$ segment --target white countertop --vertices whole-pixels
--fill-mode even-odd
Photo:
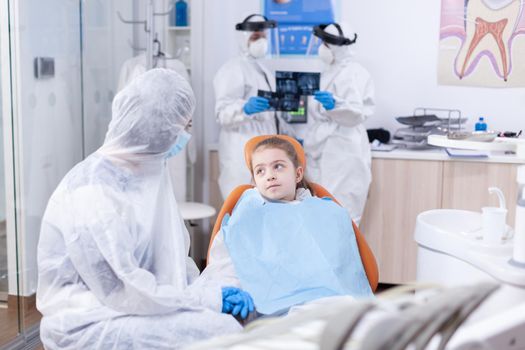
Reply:
[[[444,148],[434,148],[436,149],[421,150],[396,149],[392,151],[372,151],[372,158],[383,159],[395,159],[418,160],[430,160],[451,161],[474,162],[504,163],[521,164],[525,163],[523,159],[519,159],[513,154],[506,154],[503,152],[491,152],[488,158],[470,158],[460,157],[462,158],[451,157],[447,154]]]
[[[503,152],[491,152],[488,158],[451,158],[446,152],[444,148],[435,148],[427,150],[411,150],[399,148],[391,151],[372,151],[372,158],[383,159],[394,159],[417,160],[427,160],[450,161],[479,162],[500,163],[521,164],[525,163],[523,159],[519,159],[513,154],[506,154]],[[218,143],[213,143],[207,146],[208,151],[214,151],[218,150]]]

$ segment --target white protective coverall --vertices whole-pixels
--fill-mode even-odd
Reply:
[[[321,75],[320,90],[328,91],[332,93],[335,100],[335,107],[331,110],[327,110],[318,102],[310,98],[308,109],[308,121],[306,125],[300,125],[295,128],[300,131],[295,135],[304,140],[304,147],[307,158],[308,169],[307,174],[308,179],[325,187],[350,213],[353,220],[359,223],[365,205],[371,178],[371,154],[368,137],[363,122],[373,114],[375,105],[374,100],[374,88],[372,79],[367,70],[358,63],[353,60],[353,45],[347,46],[328,45],[334,56],[333,62],[327,66]],[[330,25],[326,31],[337,36],[338,32]]]
[[[112,118],[103,146],[72,169],[61,182],[49,201],[43,220],[38,250],[39,280],[37,294],[37,307],[43,315],[40,335],[46,349],[168,349],[179,348],[197,340],[240,330],[240,326],[231,315],[221,314],[222,295],[220,286],[201,277],[194,263],[188,256],[189,236],[179,212],[166,167],[165,156],[191,118],[195,102],[192,90],[184,78],[171,70],[154,69],[140,76],[118,93],[113,102]]]
[[[217,121],[220,125],[219,146],[219,164],[220,168],[219,185],[222,196],[224,200],[234,188],[242,184],[249,184],[252,176],[246,167],[243,153],[245,143],[254,136],[277,133],[274,110],[248,115],[242,109],[250,97],[257,96],[257,90],[275,91],[275,75],[262,64],[262,59],[256,59],[250,53],[248,47],[249,36],[239,35],[240,56],[230,60],[223,65],[216,74],[213,81],[216,101],[215,112]],[[284,123],[280,120],[280,128]]]

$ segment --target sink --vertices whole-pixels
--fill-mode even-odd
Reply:
[[[503,256],[507,255],[512,256],[512,230],[510,226],[507,226],[507,232],[502,239],[501,244],[497,245],[489,245],[482,240],[482,235],[481,224],[482,220],[481,213],[472,211],[451,209],[438,209],[424,212],[418,215],[416,224],[415,239],[418,244],[433,247],[433,249],[441,248],[447,250],[447,246],[454,245],[458,245],[464,248],[481,252]]]
[[[481,227],[481,214],[482,213],[464,210],[444,209],[440,209],[436,210],[432,210],[421,213],[417,219],[419,223],[435,230],[445,232],[464,235],[471,232],[480,231]]]
[[[468,276],[475,269],[503,282],[521,286],[525,286],[525,268],[518,266],[511,261],[513,248],[512,229],[507,225],[507,233],[502,239],[500,244],[488,244],[483,241],[481,227],[482,218],[480,212],[450,209],[438,209],[423,212],[417,216],[414,238],[418,245],[418,274],[421,270],[425,275],[432,274],[443,274],[444,276],[454,274],[460,275],[459,271],[455,271],[458,265],[448,271],[436,272],[441,266],[442,270],[451,260],[460,261],[471,266],[462,276]]]
[[[499,244],[488,244],[482,240],[481,229],[482,216],[480,212],[449,209],[439,209],[424,212],[418,215],[416,222],[414,237],[418,245],[417,252],[416,280],[421,283],[430,283],[448,287],[472,284],[483,281],[501,284],[499,289],[494,293],[470,316],[467,322],[474,324],[481,321],[491,319],[500,313],[522,304],[525,299],[525,267],[518,265],[512,261],[512,251],[513,245],[512,234],[507,235],[511,238],[502,239]]]

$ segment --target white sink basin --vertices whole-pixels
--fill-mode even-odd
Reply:
[[[511,228],[507,226],[507,237],[503,237],[500,244],[488,244],[482,240],[481,221],[481,213],[472,211],[448,209],[440,209],[423,212],[417,216],[414,238],[419,246],[418,257],[422,251],[433,252],[461,260],[503,282],[521,286],[525,286],[525,268],[517,266],[511,262],[513,245]],[[435,266],[440,266],[438,261]],[[426,267],[418,266],[418,269]]]
[[[475,250],[481,252],[503,256],[507,255],[512,256],[512,240],[507,238],[512,234],[511,228],[507,225],[507,233],[502,239],[501,244],[497,245],[490,245],[485,243],[482,239],[481,222],[482,220],[480,212],[476,212],[463,210],[445,209],[437,209],[424,212],[418,215],[416,224],[415,239],[418,244],[431,247],[439,250],[443,249],[448,250],[448,246],[457,245],[470,250]]]

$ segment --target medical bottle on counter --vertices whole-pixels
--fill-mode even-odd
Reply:
[[[175,4],[175,25],[180,27],[181,26],[188,26],[188,7],[187,3],[183,0],[178,0]]]
[[[484,120],[484,117],[479,117],[479,119],[477,123],[475,125],[475,131],[487,131],[487,125]]]
[[[518,195],[516,207],[515,220],[515,225],[513,257],[514,262],[525,264],[525,165],[520,165],[517,169]]]

